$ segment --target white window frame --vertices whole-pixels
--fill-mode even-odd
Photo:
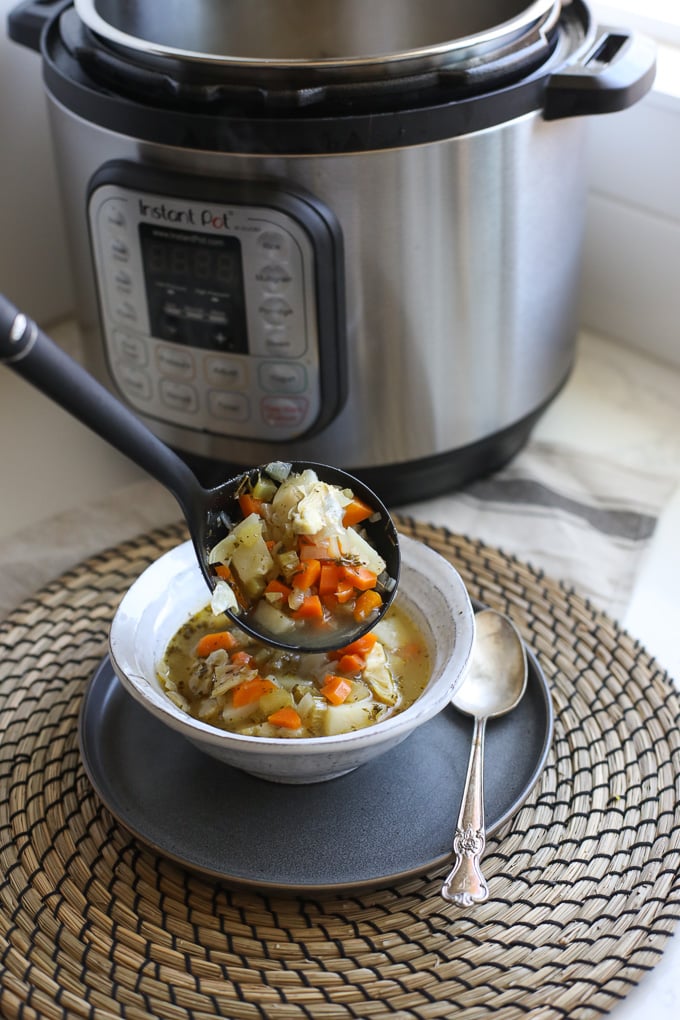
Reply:
[[[619,27],[646,34],[655,40],[657,47],[657,71],[653,91],[656,97],[675,106],[680,110],[680,0],[592,0],[590,8],[598,24]]]
[[[676,0],[601,0],[594,0],[592,8],[601,21],[618,22],[629,27],[639,29],[651,35],[660,42],[680,46],[680,3]]]

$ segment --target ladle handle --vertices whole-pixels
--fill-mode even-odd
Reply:
[[[200,487],[194,475],[184,462],[149,430],[141,421],[73,359],[57,346],[36,324],[17,309],[5,296],[0,294],[0,363],[4,363],[147,472],[171,492],[185,512]]]
[[[486,843],[486,835],[484,817],[483,783],[484,746],[486,719],[475,719],[472,742],[463,797],[453,844],[455,863],[443,884],[441,894],[445,900],[466,908],[487,899],[489,894],[488,886],[481,870],[481,859]]]

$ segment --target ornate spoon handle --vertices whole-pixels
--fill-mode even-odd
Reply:
[[[461,906],[470,906],[474,903],[486,900],[489,894],[488,886],[481,871],[480,862],[486,843],[483,796],[483,768],[486,719],[475,719],[473,735],[463,797],[453,844],[455,864],[443,884],[441,894],[445,900]]]

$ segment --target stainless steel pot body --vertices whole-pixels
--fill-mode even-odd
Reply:
[[[443,453],[496,433],[539,408],[562,384],[573,360],[584,213],[584,120],[547,121],[534,113],[490,130],[431,144],[379,151],[300,157],[241,156],[158,145],[103,130],[51,102],[51,119],[76,278],[76,293],[88,357],[95,374],[112,385],[103,356],[85,200],[91,178],[107,161],[123,159],[178,171],[194,181],[199,194],[203,178],[265,180],[303,187],[323,201],[336,215],[344,238],[346,291],[348,391],[345,407],[322,431],[285,445],[285,455],[357,467],[397,464]],[[153,419],[152,428],[175,448],[212,459],[251,464],[282,455],[278,444],[253,442],[175,427]]]

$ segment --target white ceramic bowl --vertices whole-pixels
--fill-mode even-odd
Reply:
[[[148,711],[207,754],[251,774],[273,781],[298,784],[327,780],[345,774],[391,748],[444,708],[466,673],[474,637],[474,613],[463,581],[453,566],[431,548],[400,535],[402,563],[397,601],[415,622],[427,641],[432,667],[430,680],[423,694],[405,711],[374,726],[335,736],[296,739],[252,737],[223,731],[194,719],[173,704],[163,692],[156,673],[168,643],[180,626],[209,601],[207,587],[198,567],[192,545],[188,541],[165,554],[147,568],[125,594],[111,624],[109,646],[113,666],[125,689]]]

